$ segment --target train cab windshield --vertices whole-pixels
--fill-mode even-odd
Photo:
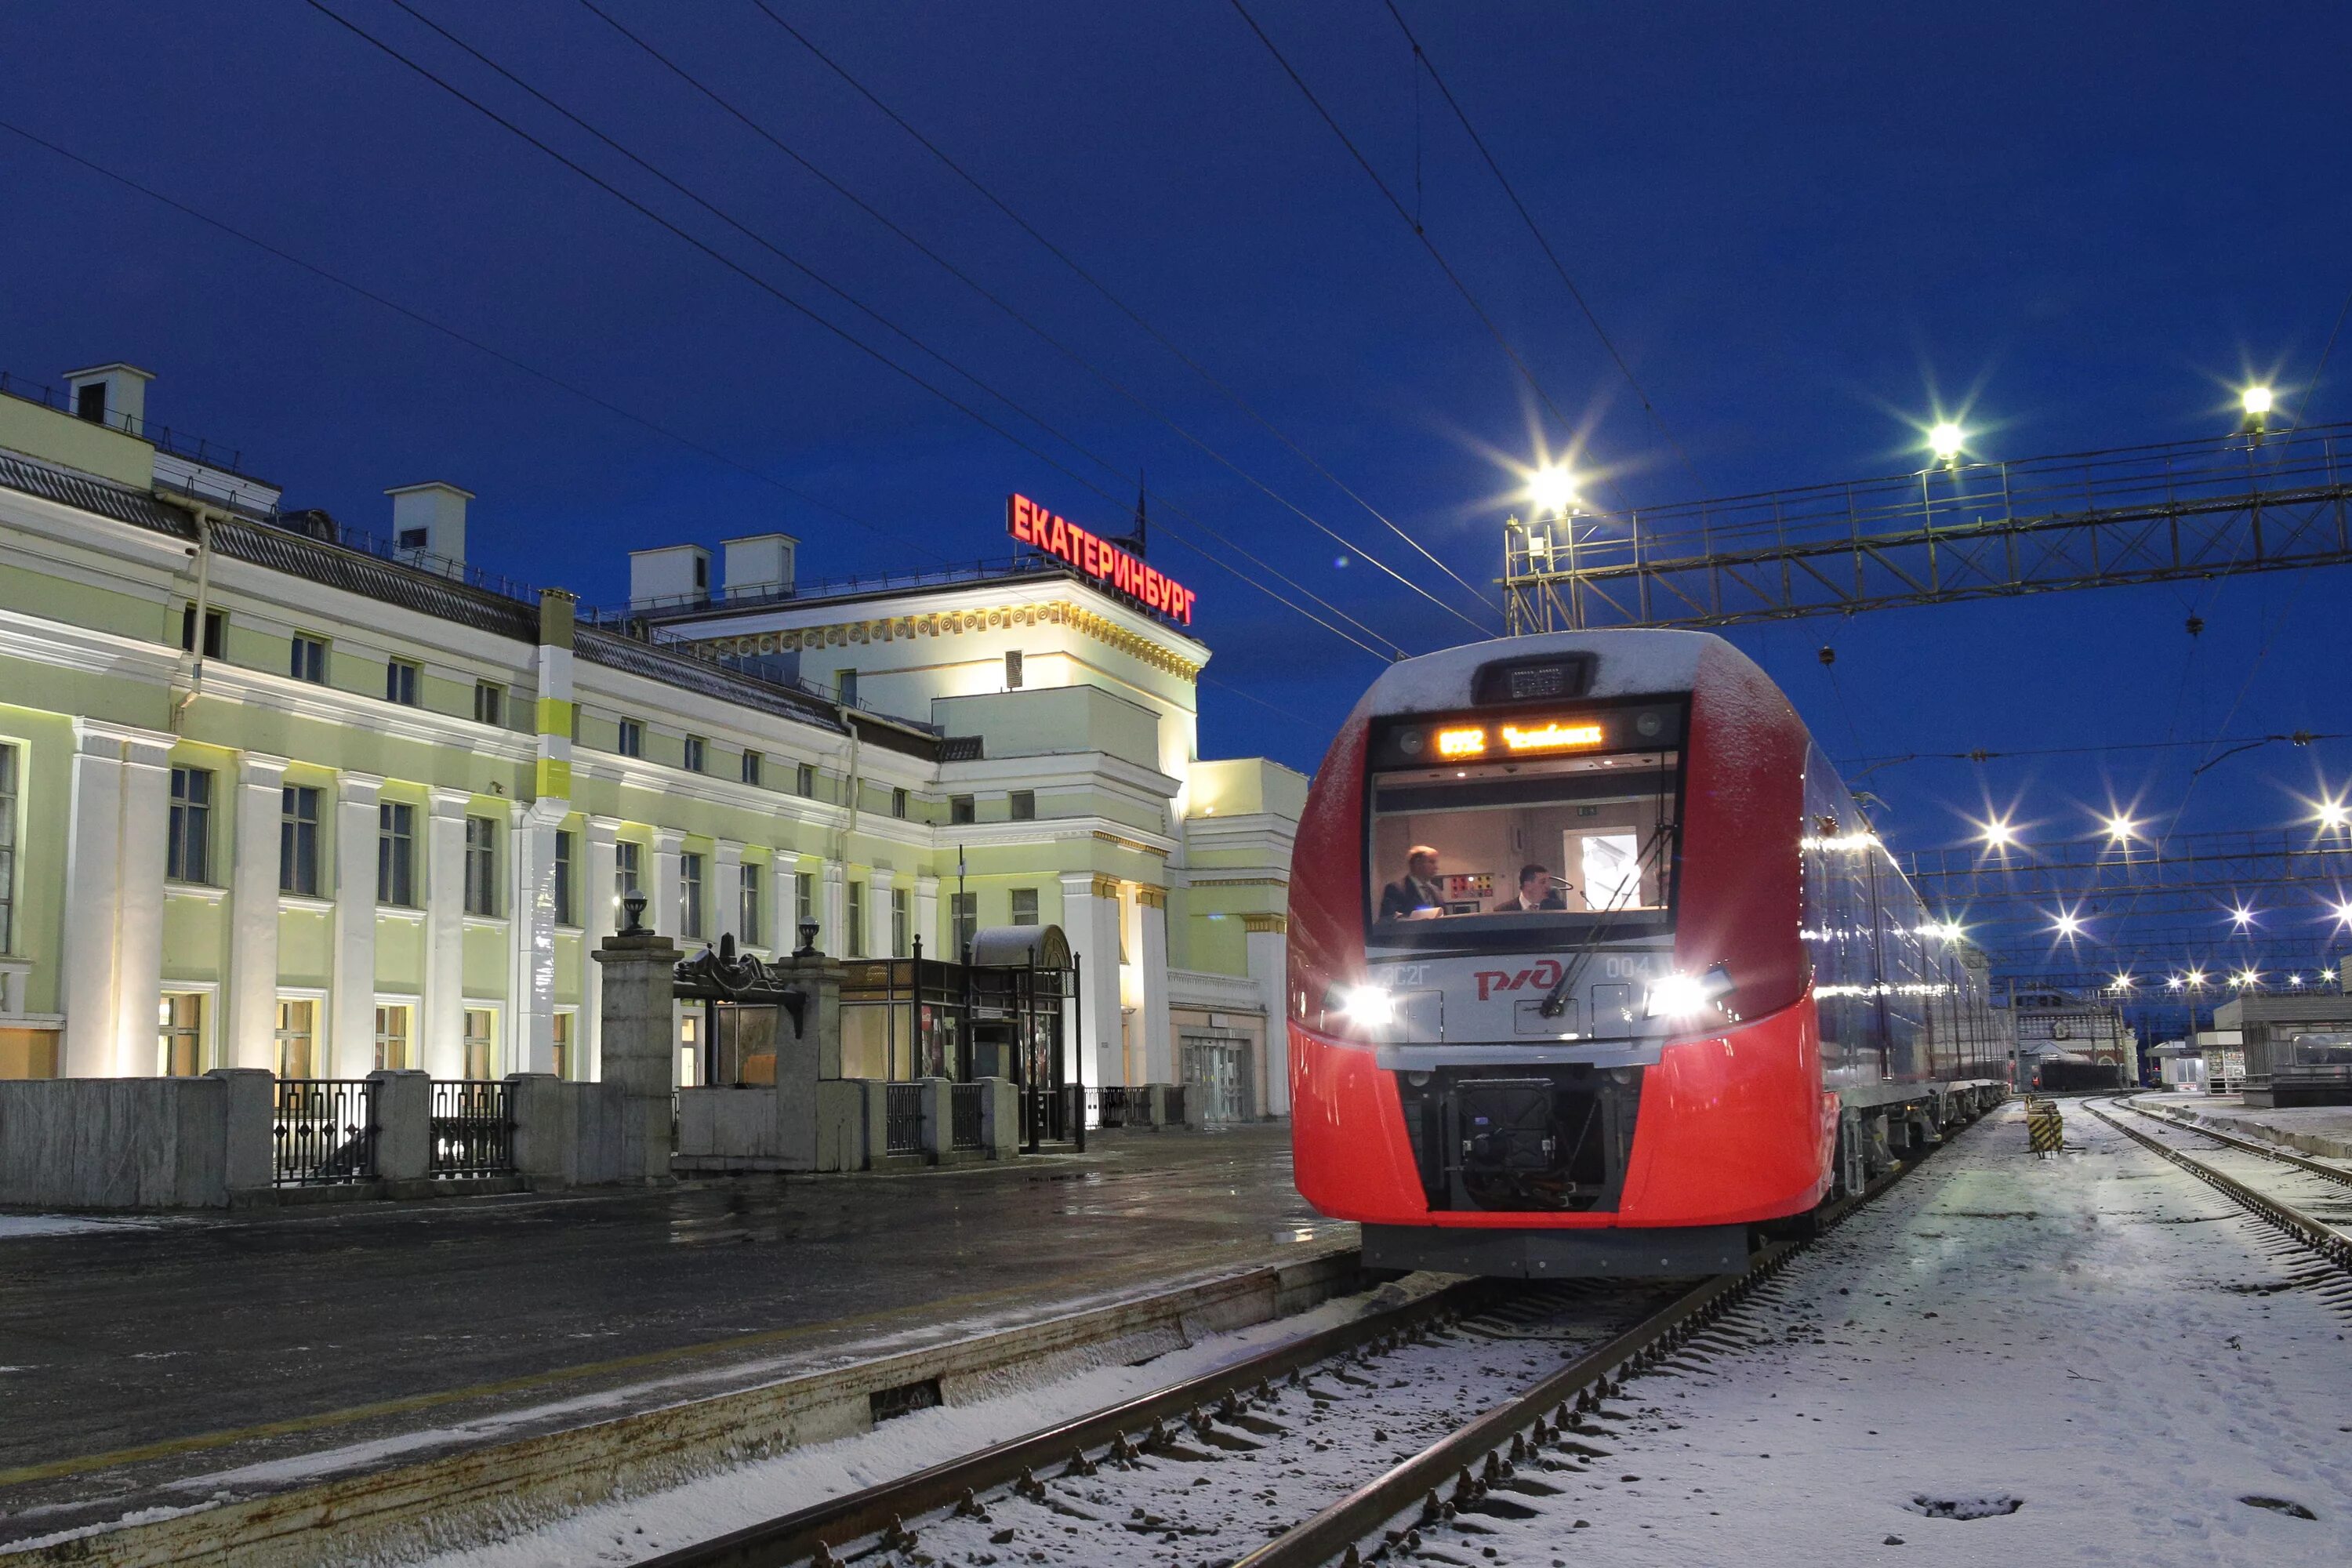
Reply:
[[[1635,938],[1671,931],[1681,768],[1678,750],[1659,748],[1554,756],[1489,755],[1493,744],[1430,766],[1429,752],[1472,747],[1470,727],[1440,728],[1375,747],[1381,761],[1421,764],[1375,766],[1369,783],[1368,941],[1374,949],[1550,949],[1591,936]],[[1604,745],[1615,725],[1594,725],[1592,741]],[[1490,724],[1479,730],[1489,740],[1513,731]]]

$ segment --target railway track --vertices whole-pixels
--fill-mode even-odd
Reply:
[[[1782,1240],[1759,1250],[1743,1273],[1693,1281],[1556,1282],[1521,1287],[1474,1280],[1270,1350],[1138,1399],[646,1561],[662,1568],[762,1568],[859,1561],[1087,1564],[1139,1559],[1283,1568],[1409,1555],[1434,1531],[1476,1531],[1475,1516],[1524,1517],[1557,1489],[1542,1477],[1608,1457],[1610,1405],[1631,1377],[1673,1360],[1777,1275],[1806,1243]],[[1860,1195],[1824,1211],[1818,1229],[1828,1229],[1899,1179],[1916,1162],[1897,1165]],[[1302,1521],[1300,1502],[1334,1499]]]
[[[2142,1108],[2125,1097],[2101,1102],[2084,1101],[2085,1107],[2099,1121],[2201,1180],[2339,1268],[2352,1273],[2352,1173],[2248,1139]],[[2158,1136],[2110,1115],[2106,1105],[2163,1127],[2168,1136]],[[2207,1140],[2198,1154],[2179,1146],[2182,1140]],[[2273,1173],[2275,1180],[2261,1185],[2246,1178],[2258,1173]]]

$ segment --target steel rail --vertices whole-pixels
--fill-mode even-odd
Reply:
[[[1230,1568],[1318,1568],[1336,1560],[1350,1565],[1360,1563],[1359,1545],[1419,1503],[1418,1523],[1434,1523],[1476,1505],[1496,1484],[1508,1485],[1501,1452],[1517,1456],[1549,1441],[1573,1441],[1582,1414],[1598,1408],[1599,1401],[1622,1387],[1624,1371],[1639,1373],[1667,1360],[1780,1271],[1813,1238],[1774,1243],[1755,1255],[1745,1272],[1710,1279],[1616,1338],[1576,1359],[1559,1372],[1406,1459],[1342,1500],[1239,1559]],[[1899,1162],[1859,1194],[1831,1205],[1819,1215],[1816,1237],[1883,1193],[1919,1163],[1916,1159]],[[1391,1530],[1384,1546],[1401,1542],[1406,1531]],[[1556,1407],[1557,1423],[1547,1429],[1543,1417]],[[1452,1500],[1441,1500],[1441,1490],[1451,1485]]]
[[[1472,1279],[1307,1335],[1161,1389],[854,1492],[845,1493],[730,1532],[643,1560],[642,1568],[771,1568],[808,1559],[831,1563],[831,1547],[880,1533],[897,1536],[905,1520],[964,1502],[982,1489],[1024,1479],[1048,1465],[1068,1463],[1086,1469],[1085,1451],[1139,1436],[1160,1423],[1381,1338],[1475,1308],[1499,1290],[1493,1280]]]
[[[2143,1117],[2166,1123],[2304,1170],[2347,1185],[2352,1185],[2352,1170],[2326,1165],[2299,1154],[2260,1141],[2217,1130],[2164,1110],[2150,1110],[2138,1105],[2131,1096],[2116,1101],[2120,1108]]]
[[[2352,1238],[2288,1205],[2110,1116],[2097,1103],[2086,1101],[2084,1106],[2094,1117],[2221,1192],[2226,1196],[2305,1244],[2341,1268],[2352,1272]],[[2130,1108],[2123,1100],[2108,1102]],[[2204,1133],[2204,1128],[2187,1128],[2191,1131]]]

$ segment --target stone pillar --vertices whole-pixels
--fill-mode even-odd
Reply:
[[[224,1184],[229,1194],[270,1188],[274,1175],[274,1072],[252,1068],[214,1068],[205,1076],[223,1081],[226,1087],[226,1106],[225,1118]]]
[[[839,862],[827,860],[821,867],[821,931],[819,943],[820,951],[836,957],[845,956],[848,951],[845,919],[846,868]]]
[[[421,1069],[373,1069],[364,1075],[374,1087],[377,1136],[376,1173],[382,1179],[394,1182],[421,1180],[430,1173],[432,1075]]]
[[[1265,1091],[1260,1102],[1265,1115],[1285,1118],[1291,1112],[1288,1079],[1289,1010],[1287,1000],[1286,944],[1286,916],[1279,914],[1244,915],[1247,972],[1263,996],[1266,1011],[1265,1044]]]
[[[621,1085],[624,1096],[621,1181],[631,1185],[669,1181],[672,1099],[675,1079],[674,971],[679,953],[676,943],[667,936],[641,931],[618,933],[605,939],[594,955],[602,972],[602,1077]]]
[[[247,753],[240,759],[229,903],[229,956],[221,1056],[224,1067],[274,1069],[280,862],[280,832],[286,759]]]
[[[551,1075],[554,1072],[553,1029],[555,975],[555,837],[569,806],[565,800],[543,798],[511,809],[509,928],[512,953],[509,968],[509,1063],[519,1072]]]
[[[1012,1079],[1005,1078],[984,1078],[978,1080],[983,1087],[982,1104],[982,1141],[992,1158],[1006,1159],[1013,1156],[1020,1143],[1018,1090]]]
[[[334,818],[333,882],[334,886],[333,946],[327,1059],[333,1078],[362,1079],[373,1068],[376,905],[380,793],[383,778],[347,772],[340,776]]]
[[[922,941],[925,953],[937,958],[961,960],[961,955],[951,951],[951,942],[944,939],[938,919],[940,880],[936,876],[925,875],[916,878],[911,915],[912,933]]]
[[[617,820],[593,816],[585,820],[583,837],[584,877],[575,894],[583,927],[579,1051],[583,1052],[581,1076],[591,1082],[601,1079],[601,1027],[603,987],[593,955],[618,927],[615,900]]]
[[[1181,1082],[1180,1065],[1176,1059],[1171,1029],[1165,889],[1144,885],[1137,892],[1136,923],[1139,939],[1136,954],[1141,980],[1139,1012],[1143,1077],[1146,1082]]]
[[[463,790],[436,787],[430,791],[426,834],[423,989],[418,1023],[419,1064],[435,1079],[452,1079],[464,1077],[464,889],[466,809],[471,795]]]
[[[506,1076],[512,1128],[511,1153],[516,1171],[539,1184],[567,1186],[578,1181],[576,1096],[580,1091],[549,1073],[513,1073]]]
[[[840,1071],[840,993],[843,971],[840,963],[821,956],[807,959],[780,958],[775,966],[808,995],[802,1029],[795,1037],[788,1014],[780,1019],[776,1045],[776,1096],[779,1153],[787,1171],[813,1171],[820,1168],[820,1082],[838,1079]]]
[[[866,917],[868,928],[866,952],[872,957],[897,957],[892,940],[891,891],[896,883],[896,874],[889,868],[877,867],[871,869],[868,879]]]
[[[740,947],[745,940],[740,924],[742,844],[726,840],[715,840],[712,859],[713,871],[707,894],[714,900],[714,907],[706,910],[706,930],[714,944],[724,934],[733,934]]]
[[[121,900],[122,735],[115,727],[74,721],[75,749],[70,766],[68,830],[59,1005],[66,1016],[59,1072],[66,1078],[106,1078],[115,1074],[117,933]]]
[[[1074,952],[1082,958],[1076,1038],[1078,1050],[1087,1054],[1085,1081],[1091,1086],[1129,1083],[1121,1044],[1118,882],[1113,878],[1083,872],[1061,874],[1064,932]]]
[[[681,894],[680,859],[685,835],[681,830],[657,828],[653,835],[651,880],[645,889],[649,897],[646,918],[655,933],[675,939],[680,935],[679,919]]]
[[[926,1077],[917,1079],[922,1090],[921,1145],[926,1160],[934,1164],[948,1163],[952,1154],[952,1094],[950,1079],[942,1077]]]
[[[116,1072],[128,1078],[158,1076],[157,1020],[162,991],[163,929],[170,801],[169,736],[132,732],[125,737],[122,770],[122,822],[116,994],[117,1020]]]

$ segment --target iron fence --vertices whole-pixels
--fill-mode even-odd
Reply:
[[[885,1152],[893,1155],[919,1153],[922,1151],[922,1104],[927,1086],[917,1082],[893,1082],[885,1085]]]
[[[1186,1103],[1188,1087],[1184,1085],[1172,1085],[1164,1087],[1162,1103],[1162,1124],[1181,1127],[1187,1124]]]
[[[983,1147],[983,1099],[989,1086],[978,1083],[958,1083],[950,1085],[950,1147],[958,1151],[978,1150]]]
[[[509,1173],[513,1171],[512,1126],[508,1084],[496,1080],[434,1080],[428,1173],[435,1177],[456,1177]]]
[[[1148,1125],[1150,1121],[1149,1092],[1145,1088],[1127,1086],[1105,1086],[1087,1092],[1093,1100],[1097,1125],[1106,1128]]]
[[[364,1080],[286,1079],[276,1082],[273,1107],[273,1184],[278,1185],[315,1185],[364,1181],[374,1177],[377,1130],[373,1083]]]

